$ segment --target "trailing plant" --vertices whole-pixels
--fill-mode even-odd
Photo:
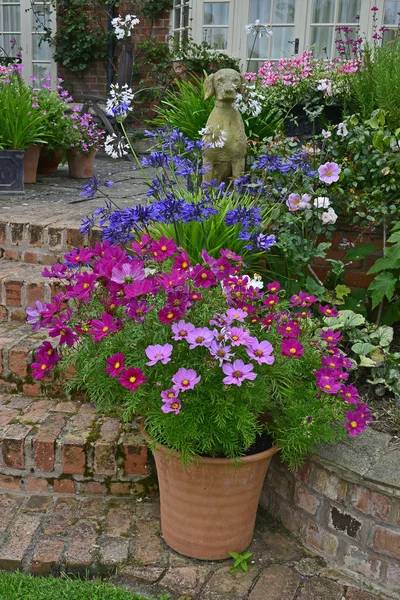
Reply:
[[[216,71],[223,68],[231,68],[240,71],[239,63],[238,59],[216,49],[207,42],[203,40],[199,45],[193,39],[190,35],[187,39],[179,42],[173,41],[172,56],[172,60],[180,63],[184,66],[185,70],[192,74],[202,75],[204,72],[208,73]]]
[[[147,18],[154,20],[159,17],[160,13],[171,10],[173,7],[173,0],[146,0],[141,7],[140,12]]]

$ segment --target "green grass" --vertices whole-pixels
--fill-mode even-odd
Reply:
[[[46,578],[27,576],[20,573],[0,573],[0,600],[151,600],[135,594],[132,594],[109,584],[103,584],[98,581],[93,582],[86,580],[72,579],[65,576],[60,579],[50,577]]]

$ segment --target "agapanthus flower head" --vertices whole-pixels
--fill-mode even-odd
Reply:
[[[281,346],[281,355],[286,356],[293,358],[300,358],[304,353],[304,348],[302,344],[295,338],[283,338]]]
[[[175,385],[178,390],[184,391],[193,389],[196,384],[200,382],[201,376],[197,375],[196,371],[192,369],[187,369],[182,367],[172,376],[172,381]]]
[[[108,372],[110,377],[117,377],[121,374],[125,367],[125,355],[122,353],[116,353],[110,357],[106,359],[106,364],[105,371]]]
[[[159,362],[163,364],[167,364],[171,360],[171,356],[173,348],[172,344],[167,344],[161,345],[157,344],[148,346],[145,350],[146,355],[150,360],[145,364],[148,366],[152,366]]]
[[[250,364],[246,364],[240,359],[236,359],[232,364],[226,363],[221,367],[226,377],[223,378],[223,382],[227,385],[234,385],[241,386],[244,380],[248,380],[252,381],[257,378],[257,374],[253,372],[254,366]]]
[[[318,170],[319,175],[319,179],[325,183],[330,184],[339,180],[339,176],[341,172],[341,169],[337,163],[331,162],[327,162],[319,167]]]
[[[140,368],[136,368],[130,367],[122,372],[119,378],[119,383],[126,388],[131,391],[135,391],[142,384],[146,381],[146,377]]]

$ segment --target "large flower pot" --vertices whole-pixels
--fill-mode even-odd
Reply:
[[[64,152],[62,149],[57,151],[47,152],[42,152],[40,155],[38,165],[37,172],[41,174],[51,174],[56,173],[58,166],[62,160]]]
[[[24,152],[20,150],[0,150],[0,195],[15,195],[24,194]]]
[[[76,179],[87,179],[91,178],[93,174],[94,164],[95,157],[96,151],[94,150],[90,152],[81,152],[83,151],[72,149],[74,150],[68,150],[67,157],[68,157],[69,173],[69,177]]]
[[[39,158],[41,150],[41,146],[34,145],[25,149],[24,154],[24,183],[27,184],[36,183],[37,170]]]
[[[192,462],[188,468],[183,465],[178,453],[170,451],[167,447],[157,444],[154,452],[160,492],[161,523],[163,538],[172,549],[188,557],[206,560],[217,560],[229,558],[229,551],[240,552],[246,549],[252,540],[260,493],[271,458],[279,449],[275,446],[261,453],[243,457],[241,466],[235,465],[233,459],[219,458],[201,458]],[[142,431],[144,437],[148,439],[146,433]]]

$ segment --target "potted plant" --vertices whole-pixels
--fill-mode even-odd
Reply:
[[[44,136],[44,124],[45,116],[39,106],[35,92],[25,84],[20,74],[22,64],[13,64],[7,67],[0,66],[0,143],[2,164],[0,184],[2,192],[7,194],[23,192],[23,183],[36,183],[36,172],[41,146],[46,143]]]
[[[92,177],[96,151],[101,147],[104,137],[104,131],[97,126],[92,116],[88,113],[80,114],[80,106],[75,106],[70,118],[72,122],[72,128],[70,131],[69,146],[67,154],[69,169],[69,177],[79,179],[87,179]]]
[[[221,249],[219,258],[213,258],[204,251],[200,264],[191,264],[187,253],[170,238],[153,239],[146,233],[128,249],[105,242],[92,249],[75,249],[65,255],[65,263],[44,271],[45,276],[57,276],[65,285],[64,290],[46,306],[39,302],[28,310],[28,320],[35,329],[48,328],[50,337],[59,340],[57,349],[46,342],[38,351],[32,370],[36,380],[45,377],[58,363],[75,371],[67,389],[83,389],[99,410],[118,410],[128,420],[141,415],[143,433],[154,453],[160,487],[163,539],[177,552],[200,559],[220,559],[228,557],[230,551],[241,552],[251,542],[261,486],[272,455],[279,450],[293,469],[315,445],[360,432],[370,418],[367,406],[359,404],[357,390],[346,382],[352,364],[338,348],[341,332],[323,327],[324,316],[335,317],[337,309],[319,305],[315,296],[303,293],[287,298],[277,282],[269,283],[263,292],[260,276],[248,277],[241,257],[229,250]]]

